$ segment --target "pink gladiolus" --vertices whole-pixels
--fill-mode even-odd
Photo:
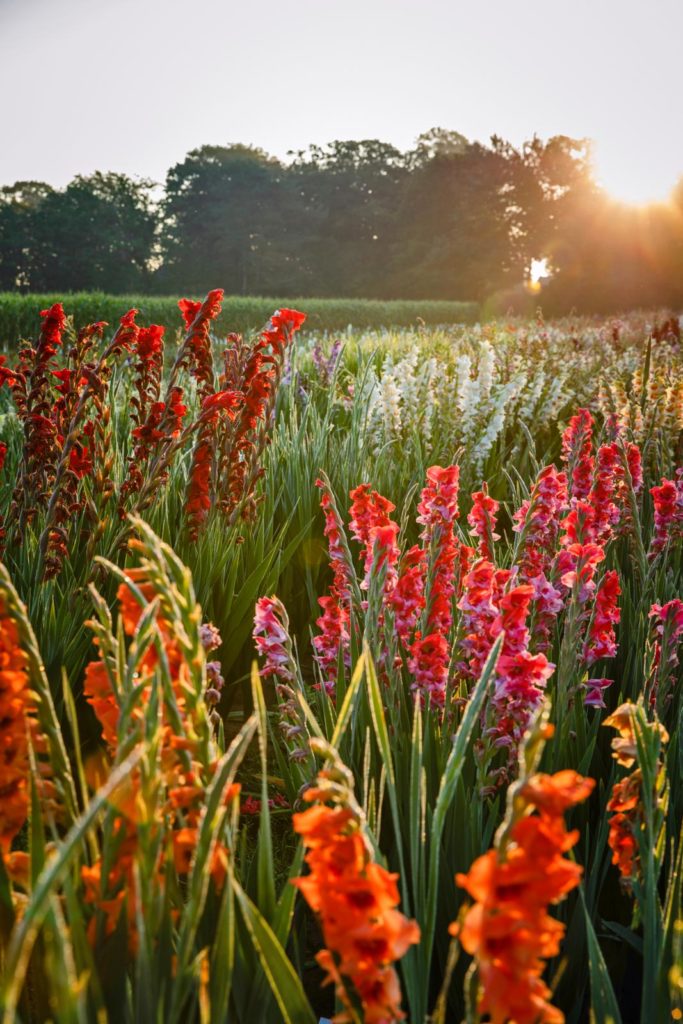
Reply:
[[[520,548],[518,559],[521,578],[527,579],[546,572],[552,559],[556,547],[561,513],[566,509],[568,500],[566,475],[551,465],[542,470],[532,490],[529,498],[522,504],[513,517],[514,523],[513,530],[520,534]]]
[[[274,676],[287,681],[294,679],[291,663],[291,643],[288,633],[283,624],[286,619],[286,613],[282,604],[277,598],[261,597],[256,603],[254,619],[253,637],[259,655],[265,659],[265,663],[261,670],[261,675],[265,677]]]
[[[593,473],[592,438],[593,418],[589,410],[584,408],[578,410],[577,414],[572,417],[563,435],[562,442],[562,457],[567,464],[569,481],[571,481],[571,498],[576,499],[586,499],[590,491]]]
[[[583,656],[586,664],[590,666],[600,659],[615,656],[617,649],[614,627],[620,620],[620,611],[617,603],[620,590],[618,573],[614,570],[609,570],[604,576],[596,595],[594,613],[589,629],[588,637],[584,646]]]
[[[605,678],[592,678],[587,680],[584,685],[586,689],[586,694],[584,698],[584,705],[597,708],[605,708],[604,691],[612,685],[613,680]]]

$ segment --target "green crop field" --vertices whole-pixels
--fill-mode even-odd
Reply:
[[[222,312],[215,323],[216,332],[240,331],[244,332],[262,327],[274,310],[284,305],[307,309],[307,329],[325,332],[340,332],[351,326],[357,329],[393,327],[415,327],[421,322],[427,325],[473,323],[478,318],[479,306],[471,302],[428,301],[421,302],[342,299],[276,299],[232,296],[225,299]],[[17,340],[32,337],[35,333],[40,311],[61,300],[77,328],[101,318],[115,325],[127,309],[136,308],[140,311],[139,322],[165,324],[170,332],[181,331],[182,321],[175,298],[135,295],[107,295],[100,293],[75,293],[71,295],[41,294],[20,295],[16,293],[0,292],[0,345],[13,346]]]

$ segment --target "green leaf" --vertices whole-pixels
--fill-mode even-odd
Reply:
[[[301,982],[285,952],[268,923],[249,898],[231,873],[231,883],[234,889],[243,919],[251,937],[253,945],[283,1017],[285,1024],[317,1024],[317,1019],[306,996]]]
[[[583,893],[583,886],[579,891],[585,918],[588,949],[591,987],[591,1024],[622,1024],[619,1008],[606,965],[597,938],[594,928],[587,910]]]
[[[267,718],[265,700],[257,664],[253,661],[251,678],[253,703],[258,724],[259,742],[261,765],[261,805],[257,853],[257,889],[259,906],[268,921],[272,923],[275,910],[276,899],[273,858],[271,820],[268,795],[267,745],[268,741]]]
[[[502,633],[496,640],[490,651],[479,680],[471,693],[442,777],[431,824],[427,902],[424,923],[420,921],[423,936],[421,949],[425,971],[429,971],[434,940],[439,882],[439,874],[441,839],[447,812],[453,799],[485,698],[492,687],[497,663],[504,637]]]

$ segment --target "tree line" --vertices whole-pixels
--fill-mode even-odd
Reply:
[[[151,181],[109,172],[77,177],[62,190],[42,182],[24,181],[0,189],[0,290],[141,292],[154,294],[201,293],[218,284],[231,294],[473,300],[503,309],[541,300],[544,309],[606,312],[623,308],[683,305],[683,180],[669,202],[641,209],[618,204],[599,188],[592,175],[589,142],[562,136],[531,140],[517,148],[495,135],[487,146],[442,129],[431,129],[407,153],[379,140],[338,141],[293,153],[286,163],[250,145],[202,146],[169,170],[162,190]],[[551,271],[540,299],[524,290],[532,259],[545,259]]]

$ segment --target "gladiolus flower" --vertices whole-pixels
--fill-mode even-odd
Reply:
[[[520,553],[519,557],[520,571],[522,578],[530,579],[542,573],[546,573],[556,546],[561,514],[568,502],[566,475],[551,465],[543,469],[533,487],[529,499],[523,503],[513,516],[514,523],[513,530],[520,534]]]
[[[575,499],[582,499],[587,498],[590,491],[593,472],[592,439],[593,418],[589,410],[582,408],[571,419],[562,437],[562,456],[568,467],[568,475],[571,482],[571,496]]]
[[[601,658],[612,657],[616,656],[617,648],[614,627],[620,620],[620,612],[617,601],[621,591],[619,585],[618,573],[614,570],[609,570],[604,576],[596,595],[594,613],[589,629],[588,637],[584,646],[583,656],[586,664],[590,666]]]
[[[419,941],[419,927],[398,911],[399,897],[396,881],[398,876],[390,873],[372,860],[359,828],[358,821],[351,809],[318,804],[293,816],[293,828],[303,838],[309,874],[293,881],[311,908],[319,916],[325,947],[315,958],[336,987],[337,996],[346,1008],[350,1008],[349,985],[353,987],[362,1007],[363,1019],[367,1024],[388,1024],[405,1018],[401,1005],[401,992],[393,963],[404,955],[411,946]],[[320,798],[319,790],[309,790],[304,797],[309,800]],[[333,1018],[338,1023],[349,1019],[344,1013]]]
[[[276,598],[261,597],[256,603],[254,619],[253,637],[258,653],[265,658],[265,663],[261,671],[263,677],[274,675],[283,680],[290,681],[295,677],[292,667],[291,640],[282,620],[286,615],[282,603]]]
[[[221,410],[228,415],[229,419],[234,420],[243,402],[243,397],[241,393],[237,391],[225,390],[206,396],[202,401],[202,411],[205,413],[216,413]]]
[[[486,482],[483,482],[482,490],[472,494],[473,506],[467,518],[472,531],[479,539],[478,552],[481,557],[489,560],[493,560],[493,543],[501,537],[495,533],[496,515],[500,507],[498,502],[489,495]]]
[[[612,861],[619,869],[621,884],[627,892],[631,891],[633,883],[641,874],[638,836],[643,835],[645,827],[645,814],[643,806],[643,775],[640,767],[636,767],[630,774],[614,785],[607,808],[611,813],[608,843],[613,854]],[[655,774],[652,805],[663,827],[663,807],[665,803],[666,781],[665,772],[661,771],[661,746],[668,742],[668,733],[657,719],[650,721],[646,719],[642,707],[625,702],[602,724],[616,729],[620,735],[612,741],[613,756],[619,765],[630,768],[637,762],[639,754],[636,727],[638,722],[639,740],[649,748],[653,743],[657,745],[658,768]],[[648,838],[655,846],[657,842],[656,833]]]
[[[676,475],[676,481],[663,479],[661,485],[650,488],[654,506],[654,532],[648,553],[648,557],[652,560],[665,548],[666,544],[680,537],[683,533],[683,474],[679,470]]]
[[[535,814],[520,816],[512,827],[504,849],[492,849],[473,863],[468,873],[456,875],[457,884],[466,890],[475,902],[450,929],[476,961],[479,988],[477,1011],[495,1024],[561,1024],[565,1016],[548,1002],[552,993],[542,980],[546,959],[558,955],[565,926],[548,914],[547,906],[558,902],[579,884],[582,868],[563,856],[578,840],[578,832],[567,832],[563,819],[563,812],[588,797],[595,783],[570,770],[554,774],[533,776],[520,788],[519,797]]]
[[[603,694],[605,690],[612,685],[613,680],[605,678],[589,678],[584,685],[586,689],[586,694],[584,698],[584,704],[589,707],[604,708],[606,707]]]
[[[394,612],[394,627],[399,638],[405,643],[415,628],[420,614],[425,606],[424,590],[425,554],[419,546],[415,545],[404,555],[396,584],[387,601]]]
[[[352,536],[364,546],[364,564],[365,576],[360,588],[368,590],[370,581],[370,573],[375,557],[375,542],[379,540],[380,546],[384,552],[384,559],[388,564],[389,576],[397,560],[399,553],[395,543],[398,527],[391,521],[390,514],[396,509],[393,504],[365,483],[351,491],[350,527]],[[388,590],[392,590],[393,580],[390,580]],[[387,531],[394,531],[393,539]]]
[[[28,658],[21,647],[17,625],[6,609],[3,601],[0,597],[0,750],[2,754],[2,775],[0,779],[0,857],[7,858],[13,840],[21,830],[27,818],[29,806],[29,777],[30,773],[29,748],[30,719],[35,710],[27,672]]]

